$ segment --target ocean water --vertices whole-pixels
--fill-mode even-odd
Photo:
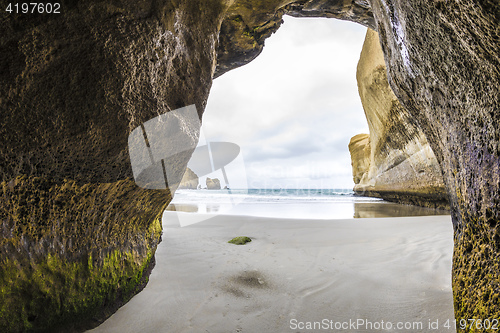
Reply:
[[[166,210],[193,214],[230,215],[242,215],[277,218],[316,219],[335,219],[408,216],[445,215],[450,213],[444,211],[413,206],[390,203],[378,198],[366,197],[355,195],[351,189],[249,189],[247,190],[177,190],[174,199]]]

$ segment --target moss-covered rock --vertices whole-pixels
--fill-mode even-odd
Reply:
[[[77,330],[93,327],[99,323],[145,286],[150,271],[154,265],[154,253],[162,232],[160,217],[168,198],[163,191],[150,191],[139,189],[131,179],[108,184],[88,184],[81,186],[72,181],[59,184],[41,177],[19,176],[11,183],[1,182],[0,208],[0,228],[0,329],[7,332]]]
[[[247,243],[252,241],[251,238],[244,236],[239,236],[234,238],[227,242],[229,243],[237,245],[243,245]]]

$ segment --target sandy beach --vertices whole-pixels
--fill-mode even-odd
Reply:
[[[452,228],[450,216],[440,216],[327,220],[278,219],[242,216],[216,216],[196,224],[181,228],[176,222],[177,214],[187,214],[182,219],[189,218],[189,213],[165,212],[163,240],[156,252],[156,264],[146,288],[99,327],[90,332],[284,332],[454,332],[452,292],[451,288]],[[249,236],[253,241],[241,246],[226,243],[235,236]]]

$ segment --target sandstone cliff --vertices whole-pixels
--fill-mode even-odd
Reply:
[[[199,184],[199,179],[198,177],[191,169],[187,168],[179,185],[178,189],[197,189]]]
[[[390,87],[387,79],[385,63],[377,32],[368,29],[357,69],[357,79],[359,93],[370,130],[369,140],[364,134],[353,137],[349,145],[353,167],[354,191],[360,194],[371,196],[381,197],[387,200],[429,207],[449,209],[447,194],[445,189],[439,164],[424,134],[407,110],[400,103]]]
[[[355,184],[359,184],[363,180],[365,183],[367,176],[368,172],[370,168],[371,161],[370,159],[371,155],[370,134],[359,134],[353,137],[352,137],[348,146],[351,156],[351,161],[353,176],[353,180]]]

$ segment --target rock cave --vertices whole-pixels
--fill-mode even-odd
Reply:
[[[0,323],[1,331],[81,331],[97,325],[142,288],[154,263],[154,252],[161,238],[161,214],[173,196],[167,191],[145,190],[134,185],[126,142],[129,132],[152,117],[195,103],[201,118],[213,79],[258,57],[267,38],[280,27],[283,14],[298,17],[324,17],[353,21],[374,30],[366,39],[374,45],[378,37],[386,68],[375,67],[373,72],[358,70],[358,75],[383,80],[385,76],[396,98],[388,99],[389,115],[372,121],[369,150],[366,137],[351,142],[362,165],[359,171],[359,190],[369,190],[396,201],[442,206],[449,203],[454,228],[453,289],[456,318],[498,319],[500,286],[500,30],[500,4],[494,0],[411,0],[202,0],[82,1],[62,0],[60,14],[15,15],[2,11],[0,110],[0,169],[2,188],[0,215],[1,224]],[[394,187],[394,181],[413,183],[393,167],[407,163],[394,156],[386,167],[371,151],[405,151],[410,143],[434,154],[436,162],[416,171],[427,176],[425,192],[413,187],[409,193]],[[190,156],[189,152],[175,156],[180,181]],[[380,126],[397,112],[404,114],[401,123],[387,128]],[[376,141],[382,129],[396,134],[397,142]],[[371,188],[375,168],[388,173]],[[361,96],[371,85],[360,85]]]

